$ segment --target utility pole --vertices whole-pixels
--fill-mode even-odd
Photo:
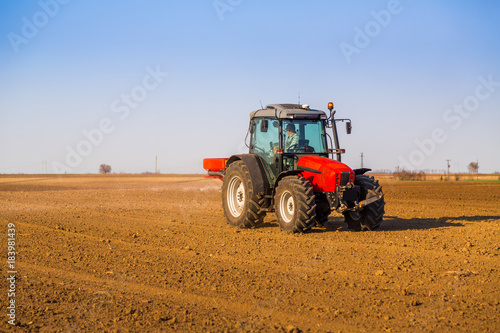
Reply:
[[[158,174],[157,169],[157,155],[155,155],[155,175],[157,175]]]
[[[450,161],[452,160],[448,159],[446,160],[447,164],[447,176],[449,180],[450,174]]]
[[[360,156],[361,156],[361,168],[363,168],[363,159],[364,155],[362,152]]]

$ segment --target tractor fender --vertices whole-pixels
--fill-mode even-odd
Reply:
[[[234,155],[230,157],[226,164],[226,168],[232,163],[239,160],[243,161],[247,167],[250,173],[250,177],[252,182],[253,190],[254,194],[265,196],[270,188],[268,179],[259,156],[255,154],[241,154],[239,155]]]
[[[373,169],[365,168],[361,168],[357,169],[353,169],[353,170],[356,176],[357,175],[362,175],[367,172],[372,170]]]
[[[287,170],[289,171],[284,171],[279,174],[276,180],[272,195],[274,197],[276,190],[280,181],[285,177],[293,175],[297,175],[301,174],[304,170]]]

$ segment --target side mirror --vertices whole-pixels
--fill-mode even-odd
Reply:
[[[264,133],[268,131],[268,120],[264,119],[265,120],[261,120],[260,129],[260,131]]]
[[[255,131],[255,126],[256,128],[255,123],[253,120],[252,120],[250,124],[250,132],[252,135]]]
[[[346,130],[347,134],[351,134],[352,129],[351,122],[349,121],[347,122],[346,123]]]

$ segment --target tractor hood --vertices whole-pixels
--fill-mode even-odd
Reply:
[[[318,191],[333,192],[337,190],[337,186],[344,186],[349,182],[354,183],[355,173],[351,168],[344,164],[335,160],[319,156],[304,156],[299,158],[298,165],[298,170],[303,170],[302,175],[307,180],[313,185],[314,191]]]

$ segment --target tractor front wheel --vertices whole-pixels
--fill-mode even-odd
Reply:
[[[324,192],[318,192],[315,197],[316,205],[317,205],[316,210],[316,224],[319,226],[325,225],[328,221],[328,218],[331,213],[331,210],[329,202]]]
[[[253,192],[253,188],[249,170],[243,161],[234,161],[228,168],[223,180],[222,191],[222,198],[224,213],[227,221],[230,225],[241,228],[253,228],[262,223],[266,213],[260,209],[264,201],[264,197],[257,195]]]
[[[347,211],[343,213],[349,229],[356,231],[376,230],[379,227],[383,219],[385,202],[383,198],[368,205],[358,212],[351,211]],[[361,196],[360,200],[365,200],[374,196],[378,196],[382,195],[382,188],[377,180],[370,176],[362,175],[356,175],[355,180],[355,185],[359,185],[361,189]]]
[[[274,199],[275,203],[275,210],[278,222],[282,230],[289,233],[304,232],[310,229],[316,221],[316,211],[315,196],[311,184],[302,177],[293,176],[289,176],[284,178],[279,182]]]

